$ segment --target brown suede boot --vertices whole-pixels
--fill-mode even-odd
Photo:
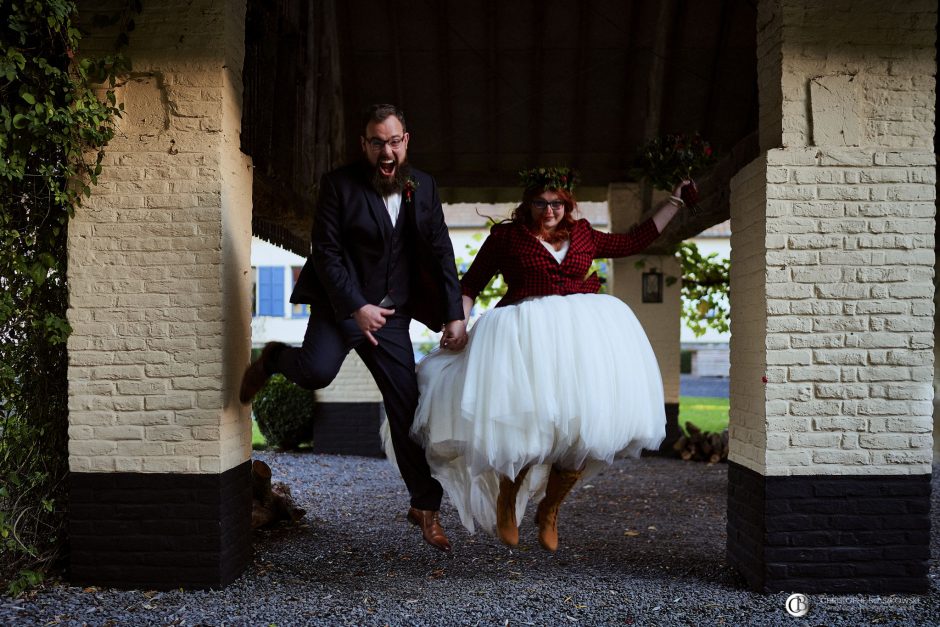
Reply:
[[[519,537],[518,524],[516,518],[516,500],[518,491],[528,471],[528,467],[524,467],[514,481],[505,476],[501,476],[499,492],[496,503],[496,524],[498,537],[505,544],[512,547],[518,546]]]
[[[559,470],[552,466],[547,484],[545,497],[539,504],[536,514],[536,521],[539,527],[539,542],[544,549],[554,552],[558,546],[557,521],[558,511],[561,503],[581,476],[581,470]]]

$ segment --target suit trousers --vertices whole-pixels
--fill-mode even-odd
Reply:
[[[443,488],[431,475],[423,447],[409,437],[418,401],[418,391],[413,349],[409,333],[410,317],[397,315],[387,318],[386,325],[373,334],[379,346],[372,345],[352,318],[338,321],[311,313],[302,346],[298,348],[287,348],[277,354],[273,370],[282,374],[289,380],[302,387],[314,390],[328,386],[336,377],[345,358],[350,350],[355,350],[370,371],[382,395],[398,467],[410,494],[411,506],[425,510],[439,510]]]

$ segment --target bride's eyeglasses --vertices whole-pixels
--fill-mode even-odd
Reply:
[[[564,201],[558,200],[548,201],[541,199],[535,199],[530,202],[534,208],[544,211],[549,206],[556,211],[564,208],[565,206]]]

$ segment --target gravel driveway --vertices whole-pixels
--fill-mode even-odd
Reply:
[[[468,535],[445,500],[442,518],[456,549],[450,557],[428,548],[405,519],[407,497],[397,473],[382,459],[263,452],[255,455],[271,464],[275,479],[287,482],[308,513],[302,524],[256,534],[254,562],[234,584],[220,591],[120,591],[77,588],[54,582],[22,599],[0,598],[0,623],[12,625],[553,625],[940,625],[940,592],[937,585],[938,472],[934,471],[932,591],[926,595],[813,595],[808,617],[794,619],[784,612],[785,594],[750,593],[725,559],[727,467],[659,458],[620,461],[569,496],[560,519],[561,548],[554,556],[540,549],[535,538],[531,504],[522,525],[520,546],[512,551],[485,534]]]

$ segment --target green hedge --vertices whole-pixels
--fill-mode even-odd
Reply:
[[[306,390],[290,382],[280,374],[275,374],[259,392],[253,402],[253,410],[259,429],[269,445],[288,450],[296,449],[300,444],[309,442],[312,437],[313,422],[316,415],[316,397],[313,391]]]

